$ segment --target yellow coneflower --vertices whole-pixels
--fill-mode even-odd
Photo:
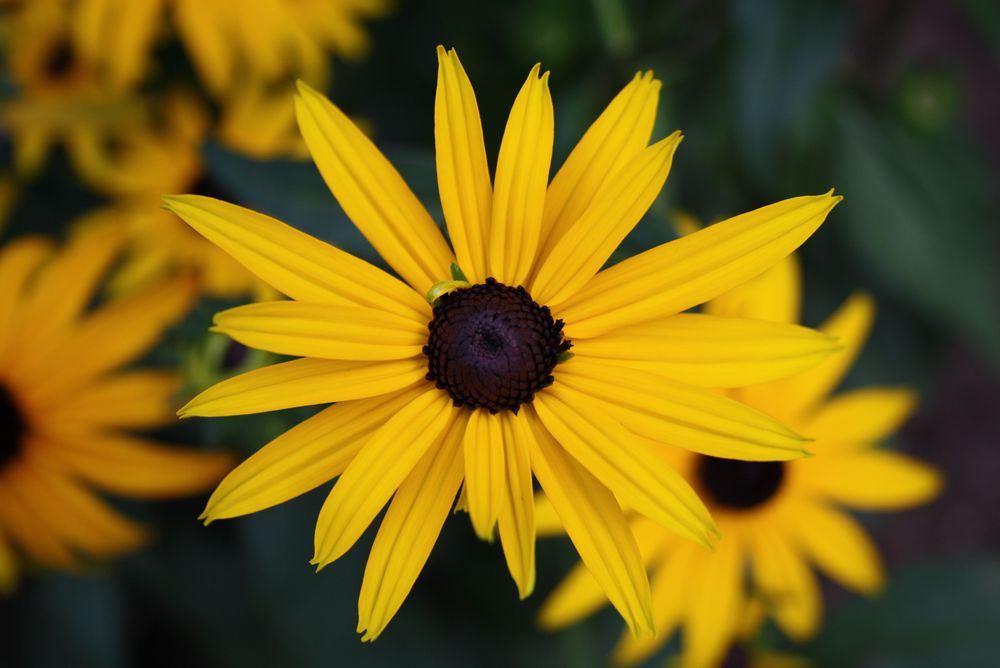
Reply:
[[[104,558],[133,549],[145,540],[146,530],[112,509],[97,492],[137,498],[160,498],[198,493],[216,483],[232,464],[229,456],[170,447],[128,434],[127,430],[152,429],[169,423],[177,379],[174,373],[149,370],[121,371],[121,367],[143,355],[170,325],[187,312],[193,295],[190,283],[175,280],[86,312],[98,284],[121,242],[107,229],[79,235],[63,251],[55,251],[47,241],[33,236],[11,241],[0,253],[0,589],[13,586],[22,558],[47,567],[74,568],[85,558]]]
[[[817,441],[810,447],[816,457],[785,462],[743,462],[673,449],[662,460],[692,482],[718,523],[722,537],[713,553],[684,542],[646,520],[638,517],[632,522],[647,568],[652,572],[653,610],[659,636],[655,639],[637,639],[624,635],[614,655],[619,664],[637,663],[667,641],[679,626],[682,630],[683,666],[701,667],[719,664],[739,625],[741,609],[749,595],[759,597],[768,613],[789,636],[801,640],[815,633],[821,617],[821,598],[811,563],[847,588],[871,595],[882,586],[883,574],[876,549],[862,527],[840,507],[864,510],[899,510],[923,503],[937,495],[942,481],[934,469],[904,455],[875,447],[905,421],[915,407],[914,393],[907,388],[879,387],[854,390],[830,397],[863,346],[873,318],[873,301],[864,294],[855,294],[819,329],[839,339],[845,350],[803,373],[781,380],[729,391],[730,395],[777,418]],[[758,278],[710,302],[705,311],[715,317],[741,317],[788,323],[799,320],[799,270],[792,256]],[[541,623],[551,628],[567,625],[605,604],[604,593],[580,564],[543,605]],[[546,507],[545,531],[559,524]],[[745,569],[751,574],[749,591],[744,584]]]
[[[497,527],[507,564],[522,598],[534,587],[533,475],[551,499],[583,559],[632,628],[641,633],[653,630],[648,581],[620,502],[698,543],[715,529],[699,498],[671,468],[647,466],[664,441],[719,456],[785,460],[803,455],[803,439],[773,419],[700,386],[741,385],[801,369],[834,350],[832,339],[801,327],[680,313],[762,272],[793,250],[817,228],[839,199],[831,194],[794,198],[746,214],[599,271],[616,247],[646,212],[667,179],[679,132],[649,146],[660,84],[648,73],[635,76],[589,129],[549,185],[554,113],[545,75],[535,66],[513,103],[491,181],[475,94],[456,54],[439,47],[435,131],[439,191],[452,246],[392,165],[338,107],[304,84],[296,101],[299,125],[316,165],[345,212],[402,280],[262,214],[206,197],[168,196],[168,207],[291,300],[250,305],[219,313],[215,329],[248,346],[301,358],[228,379],[200,395],[181,411],[184,416],[235,415],[338,401],[264,447],[225,479],[207,504],[206,521],[245,515],[283,502],[339,476],[317,520],[314,563],[321,568],[345,554],[388,502],[389,507],[372,548],[361,589],[358,630],[369,640],[379,635],[404,600],[423,565],[462,484],[474,530],[489,539]]]

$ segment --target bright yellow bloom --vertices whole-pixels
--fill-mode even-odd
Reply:
[[[867,594],[877,592],[883,583],[882,568],[875,547],[864,531],[841,507],[863,510],[898,510],[924,503],[940,492],[941,480],[936,470],[907,456],[875,447],[906,420],[915,407],[915,395],[906,388],[878,387],[853,390],[830,397],[863,346],[874,315],[872,299],[856,293],[819,329],[839,339],[845,350],[806,371],[785,379],[729,391],[729,395],[769,414],[817,440],[811,447],[815,457],[785,462],[739,462],[673,449],[664,459],[694,485],[718,523],[722,536],[713,553],[679,539],[641,517],[631,523],[652,578],[653,610],[659,636],[653,640],[623,637],[615,653],[616,662],[629,664],[640,661],[665,643],[679,626],[683,631],[683,666],[716,666],[734,638],[747,597],[758,596],[768,613],[789,636],[801,640],[815,633],[821,618],[821,597],[811,564],[847,588]],[[796,260],[792,256],[758,278],[711,301],[704,310],[713,317],[743,317],[791,324],[799,319],[800,283]],[[605,604],[604,594],[584,566],[578,565],[547,601],[541,613],[542,624],[551,628],[567,625]],[[559,525],[553,513],[542,505],[545,531]],[[751,573],[750,591],[745,591],[744,570]]]
[[[107,228],[79,235],[58,253],[42,238],[26,237],[10,242],[0,254],[0,588],[10,590],[19,569],[15,548],[30,561],[49,567],[75,568],[82,558],[104,558],[133,549],[146,540],[146,531],[108,506],[94,490],[135,498],[157,498],[193,494],[212,486],[231,466],[230,456],[169,447],[127,434],[125,430],[156,428],[170,423],[172,398],[178,382],[174,373],[150,370],[120,371],[121,367],[142,356],[160,337],[163,331],[188,311],[193,293],[190,283],[182,281],[160,284],[130,298],[113,301],[92,312],[86,311],[99,282],[122,242]]]
[[[829,194],[791,199],[751,212],[601,270],[610,255],[653,203],[666,180],[680,133],[650,144],[660,84],[650,73],[639,74],[609,104],[548,184],[553,137],[553,111],[546,74],[534,67],[514,102],[502,140],[494,178],[490,179],[477,101],[457,55],[440,47],[435,125],[438,184],[451,245],[392,165],[338,107],[304,84],[296,101],[299,125],[316,165],[345,212],[402,280],[269,217],[207,197],[167,197],[171,209],[292,301],[248,305],[217,314],[214,328],[251,347],[302,358],[226,380],[195,398],[181,413],[186,416],[234,415],[338,401],[264,447],[223,481],[203,514],[207,521],[248,514],[286,501],[339,476],[317,521],[314,563],[322,568],[346,553],[388,502],[389,506],[370,554],[359,601],[359,632],[375,639],[399,608],[424,564],[463,483],[473,528],[489,540],[497,527],[507,564],[522,598],[534,587],[533,475],[552,500],[577,549],[635,632],[652,632],[650,593],[640,555],[619,502],[697,542],[706,543],[715,526],[693,490],[671,468],[647,466],[665,441],[721,456],[787,460],[803,455],[803,439],[768,416],[700,386],[745,385],[802,369],[836,348],[830,338],[800,327],[680,313],[766,270],[806,240],[840,199]]]

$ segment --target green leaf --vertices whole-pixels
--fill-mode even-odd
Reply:
[[[867,269],[894,294],[920,312],[927,320],[971,340],[1000,367],[1000,277],[995,257],[995,243],[990,230],[989,190],[984,171],[974,158],[971,150],[953,136],[917,137],[906,133],[889,121],[880,121],[856,108],[842,114],[836,184],[845,197],[839,223],[851,248]]]
[[[827,622],[818,638],[808,647],[808,653],[821,667],[863,666],[905,666],[909,668],[929,668],[936,665],[954,668],[987,666],[996,664],[997,621],[1000,617],[1000,560],[955,560],[913,567],[895,572],[886,592],[876,599],[855,599],[840,608]]]

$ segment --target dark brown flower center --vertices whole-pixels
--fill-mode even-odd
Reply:
[[[72,46],[68,40],[60,40],[51,49],[47,55],[44,62],[43,67],[45,74],[51,79],[59,79],[65,77],[72,70],[75,63],[75,55]]]
[[[779,489],[784,477],[784,464],[780,462],[752,462],[701,456],[697,470],[697,479],[706,496],[717,505],[737,509],[749,509],[768,501]]]
[[[572,345],[562,334],[563,322],[553,318],[548,308],[538,305],[523,287],[512,288],[489,278],[485,282],[442,295],[434,309],[428,342],[423,350],[428,359],[427,378],[450,395],[456,406],[487,409],[493,413],[506,409],[517,412],[521,404],[530,402],[536,393],[553,382],[552,372],[561,356]]]
[[[20,453],[22,437],[28,427],[21,412],[10,393],[4,386],[0,384],[0,470]]]

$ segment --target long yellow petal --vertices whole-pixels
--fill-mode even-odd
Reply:
[[[468,278],[475,283],[484,281],[488,274],[486,253],[492,206],[492,189],[479,111],[474,91],[455,50],[446,51],[442,46],[437,46],[438,74],[435,104],[435,132],[437,179],[442,207],[459,265]]]
[[[13,543],[41,564],[67,569],[74,569],[78,564],[78,560],[69,547],[51,529],[35,504],[31,487],[26,488],[21,482],[25,462],[13,462],[5,469],[4,474],[0,479],[0,524]]]
[[[432,311],[422,296],[394,277],[372,265],[272,218],[251,210],[208,197],[185,195],[164,197],[168,207],[199,233],[229,254],[254,274],[287,296],[302,301],[378,308],[427,323]]]
[[[790,538],[775,530],[758,530],[753,534],[752,553],[752,569],[755,595],[762,600],[765,608],[787,635],[800,642],[814,634],[821,620],[821,596],[816,578],[802,557],[790,543]]]
[[[531,294],[541,304],[564,302],[593,278],[624,239],[646,213],[662,189],[670,170],[674,153],[682,138],[679,132],[675,133],[640,152],[615,175],[604,183],[587,208],[567,230],[542,261],[531,287]]]
[[[195,295],[195,283],[186,279],[172,279],[153,286],[143,291],[109,303],[88,316],[73,331],[73,336],[66,339],[38,364],[46,370],[43,378],[34,380],[24,393],[37,403],[53,402],[78,390],[80,384],[98,375],[137,359],[159,340],[167,328],[177,322],[189,309]]]
[[[635,635],[654,634],[649,585],[638,547],[626,519],[613,494],[584,468],[575,462],[552,437],[534,415],[529,415],[529,424],[535,437],[530,444],[532,468],[546,496],[550,499],[579,555]]]
[[[837,337],[844,351],[830,357],[823,362],[799,374],[760,388],[746,388],[744,397],[755,405],[773,407],[773,411],[782,419],[799,420],[822,402],[839,384],[858,356],[867,338],[875,316],[875,304],[871,297],[864,293],[854,293],[819,329],[824,333]]]
[[[134,550],[146,541],[147,533],[142,527],[121,515],[92,493],[85,490],[71,479],[53,472],[42,463],[33,464],[22,468],[20,479],[25,497],[30,496],[35,509],[59,539],[74,548],[95,556],[110,556]]]
[[[218,486],[208,501],[202,517],[206,522],[249,514],[277,505],[309,491],[341,474],[358,453],[366,441],[394,415],[420,395],[420,391],[415,388],[398,393],[335,404],[295,426],[266,445],[232,471]]]
[[[565,536],[565,530],[557,513],[548,498],[543,494],[539,492],[534,495],[534,514],[536,535],[542,537]]]
[[[314,563],[320,569],[340,557],[354,544],[427,450],[437,443],[455,416],[448,394],[436,389],[428,389],[398,411],[368,439],[337,481],[322,508],[316,526]]]
[[[377,309],[360,307],[347,307],[289,301],[278,301],[244,305],[215,314],[213,331],[218,331],[250,347],[287,355],[345,360],[372,361],[407,359],[419,355],[428,336],[426,327],[409,319]]]
[[[174,420],[174,396],[180,383],[177,373],[165,371],[142,370],[115,375],[96,383],[85,392],[75,393],[50,406],[46,406],[46,424],[61,431],[78,431],[82,429],[97,427],[112,427],[138,429],[148,429],[164,425]]]
[[[629,160],[647,146],[650,139],[654,124],[661,83],[649,72],[636,74],[632,81],[620,91],[585,133],[556,174],[547,190],[540,243],[540,258],[546,258],[565,233],[585,211],[602,184],[614,175]]]
[[[13,335],[20,330],[20,320],[15,316],[22,302],[25,288],[37,267],[52,251],[51,243],[44,238],[32,236],[19,238],[7,243],[0,255],[0,360],[5,359]]]
[[[464,436],[463,445],[465,468],[465,487],[468,512],[474,529],[481,540],[493,541],[495,526],[505,490],[506,470],[504,464],[505,446],[500,414],[490,414],[486,409],[472,410]]]
[[[561,628],[571,625],[595,612],[609,603],[603,590],[585,564],[579,562],[549,595],[539,611],[539,622],[544,628],[553,629]],[[639,517],[632,520],[630,525],[640,550],[644,565],[648,569],[653,561],[660,556],[662,545],[669,542],[679,551],[688,546],[677,547],[675,541],[671,540],[672,535],[665,532],[661,526],[645,518]],[[663,633],[662,621],[656,610],[656,581],[651,582],[654,610],[654,617],[658,635]]]
[[[872,450],[836,456],[825,456],[815,462],[805,462],[795,476],[801,476],[804,487],[829,499],[858,509],[888,511],[901,510],[928,502],[939,494],[944,484],[942,476],[937,469],[916,459],[899,453],[883,450]]]
[[[45,442],[35,446],[53,460],[71,470],[80,477],[105,490],[128,497],[155,499],[195,494],[211,488],[233,467],[233,457],[227,453],[216,453],[169,446],[132,436],[109,433],[78,434],[75,438],[64,435],[45,435]]]
[[[203,84],[216,96],[222,96],[231,84],[231,76],[235,68],[234,58],[240,52],[233,48],[227,48],[231,42],[225,33],[225,27],[228,22],[217,20],[206,20],[206,4],[201,0],[175,0],[173,18],[189,57],[196,68]]]
[[[876,547],[860,524],[846,513],[815,503],[803,503],[795,508],[793,529],[799,545],[810,559],[831,577],[845,587],[870,595],[879,591],[884,583],[884,570]]]
[[[661,374],[683,383],[711,388],[741,387],[785,377],[813,366],[840,349],[837,339],[811,329],[795,325],[707,315],[683,313],[617,329],[593,338],[574,340],[573,352],[576,356],[592,358]]]
[[[206,417],[240,415],[278,410],[295,407],[354,400],[392,393],[410,386],[421,380],[427,372],[427,362],[420,358],[379,362],[365,362],[304,358],[256,369],[223,381],[200,393],[178,412],[183,417],[201,416]]]
[[[535,535],[533,490],[529,443],[533,439],[526,414],[517,415],[504,411],[501,416],[503,431],[504,459],[506,471],[504,478],[504,487],[499,514],[498,529],[508,569],[518,588],[519,597],[523,600],[531,594],[535,585]]]
[[[300,80],[295,103],[299,126],[314,161],[332,193],[349,217],[382,256],[418,293],[423,294],[434,284],[449,277],[453,256],[436,224],[393,166],[368,138],[344,113],[321,94]]]
[[[566,331],[569,338],[587,338],[624,326],[680,312],[706,301],[765,271],[793,251],[814,232],[841,198],[829,194],[795,198],[776,203],[716,224],[623,261],[599,274],[564,304],[549,304],[567,324]]]
[[[560,386],[550,388],[537,396],[534,403],[538,415],[545,427],[568,452],[614,493],[623,504],[690,539],[708,546],[708,534],[714,531],[714,525],[707,510],[691,487],[676,471],[666,466],[650,466],[658,459],[651,444],[631,433],[582,393]]]
[[[554,137],[554,114],[548,86],[548,71],[539,77],[540,65],[535,65],[516,98],[507,122],[497,161],[489,242],[489,266],[491,275],[501,282],[513,286],[525,284],[537,254]]]
[[[682,645],[685,665],[696,666],[706,666],[717,665],[734,639],[743,605],[743,585],[744,565],[739,542],[724,539],[719,541],[713,554],[705,556],[694,575],[698,580],[688,592],[690,600]]]
[[[849,391],[839,395],[822,405],[814,415],[802,425],[802,429],[823,444],[857,446],[877,443],[895,433],[912,414],[916,407],[917,399],[916,393],[909,388],[887,387],[874,387]]]
[[[359,600],[359,614],[358,633],[364,633],[362,641],[372,641],[378,637],[401,606],[427,560],[450,510],[463,479],[462,440],[466,425],[464,416],[458,416],[443,437],[440,444],[431,448],[420,460],[396,492],[379,529],[366,564]]]
[[[755,278],[714,298],[706,304],[703,312],[712,315],[791,324],[799,323],[801,311],[801,271],[797,256],[792,254]]]
[[[612,416],[630,430],[644,437],[711,456],[752,460],[787,460],[803,456],[805,440],[771,417],[750,407],[711,391],[677,383],[657,374],[580,357],[575,357],[558,368],[556,384],[546,392],[562,392],[565,388],[573,391],[573,400],[581,400],[593,411]]]

